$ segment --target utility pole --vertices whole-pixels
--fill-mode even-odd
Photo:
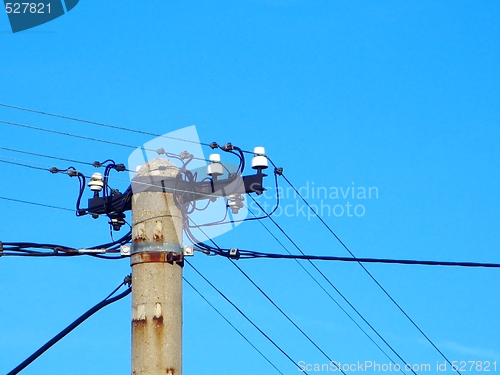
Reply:
[[[229,175],[224,179],[217,178],[225,173],[218,154],[211,154],[207,173],[211,178],[210,182],[202,181],[198,182],[186,181],[177,176],[181,172],[175,164],[165,159],[154,159],[148,162],[139,169],[131,184],[132,196],[131,202],[122,200],[124,196],[129,196],[128,192],[109,199],[97,195],[89,201],[88,212],[97,215],[115,213],[117,224],[124,224],[120,220],[125,210],[132,209],[132,247],[131,251],[132,283],[132,375],[182,375],[182,274],[184,253],[182,245],[183,225],[183,216],[174,199],[174,188],[184,192],[180,198],[181,203],[197,200],[226,196],[228,186],[231,191],[227,196],[227,205],[236,214],[241,207],[241,194],[262,194],[265,189],[263,185],[263,170],[268,168],[268,160],[263,147],[255,147],[252,167],[257,174],[247,176]],[[230,144],[218,147],[227,152],[237,150],[244,159],[242,150]]]
[[[134,192],[132,199],[132,251],[131,255],[132,277],[132,375],[182,375],[182,275],[183,263],[182,234],[182,216],[174,201],[172,191],[163,190]],[[178,173],[178,168],[172,163],[164,159],[154,159],[142,166],[136,176],[156,178],[174,178]]]

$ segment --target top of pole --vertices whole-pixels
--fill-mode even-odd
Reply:
[[[137,177],[146,176],[152,176],[171,177],[176,177],[179,172],[179,168],[172,162],[166,159],[160,158],[156,158],[147,162],[140,167],[136,174]]]
[[[132,200],[132,254],[140,252],[154,251],[157,252],[181,252],[182,236],[182,215],[175,203],[172,191],[154,191],[134,192]],[[149,161],[138,170],[137,176],[142,177],[148,177],[152,179],[165,178],[175,178],[179,172],[179,168],[169,160],[157,158]]]

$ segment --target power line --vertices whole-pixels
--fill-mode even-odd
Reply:
[[[136,149],[138,147],[131,145],[127,144],[118,142],[104,140],[96,138],[79,135],[66,132],[63,132],[55,130],[38,127],[19,123],[2,120],[0,122],[7,125],[25,128],[49,133],[61,135],[81,139],[108,144],[118,146]],[[152,151],[157,151],[155,150],[149,150]]]
[[[249,280],[251,284],[255,286],[259,291],[293,326],[315,347],[331,362],[329,363],[335,363],[337,369],[341,371],[345,375],[346,375],[344,371],[340,368],[338,364],[331,359],[316,343],[313,339],[302,330],[272,299],[249,277],[247,273],[242,270],[232,259],[228,258],[235,267]]]
[[[375,328],[347,298],[332,282],[319,268],[319,267],[310,260],[309,262],[323,278],[336,292],[351,308],[368,326],[400,360],[407,366],[407,363],[402,357]],[[295,242],[284,230],[274,219],[272,216],[269,216],[270,219],[275,225],[282,233],[294,246],[302,255],[305,255],[301,248]],[[263,209],[258,202],[254,200],[262,210]],[[410,370],[416,375],[415,371],[412,369]]]
[[[265,253],[246,250],[246,258],[272,258],[304,260],[317,260],[368,263],[398,264],[407,265],[453,266],[466,267],[487,268],[500,268],[500,264],[496,263],[478,262],[435,261],[429,260],[390,259],[376,258],[356,258],[315,255],[292,255],[285,246],[278,240],[281,246],[290,253],[289,255],[272,253]],[[0,197],[0,199],[15,202],[68,211],[75,211],[70,209],[66,208],[27,201],[4,197]],[[53,157],[41,154],[37,154],[0,147],[2,149],[19,152],[61,160],[74,162],[89,165],[94,165],[91,163],[78,161],[76,160]],[[0,162],[44,171],[50,171],[50,169],[33,166],[28,164],[0,159]],[[114,177],[110,177],[110,179],[125,181],[127,180]],[[156,186],[148,183],[140,183],[141,185],[152,186]],[[9,158],[8,159],[27,162],[21,159]],[[254,201],[263,210],[262,206],[251,196]],[[41,165],[49,165],[47,164],[35,163]],[[185,191],[177,189],[175,191]],[[258,221],[263,225],[262,221]]]
[[[345,375],[345,372],[340,368],[338,364],[331,359],[302,329],[266,294],[241,268],[230,258],[228,258],[231,262],[266,298],[278,311],[298,329],[301,334],[307,338],[331,363],[335,363],[337,369],[341,371]],[[218,250],[222,250],[213,239],[212,239],[200,228],[200,230],[206,237]],[[391,362],[394,362],[376,343],[372,340],[379,349],[388,357]],[[304,268],[304,269],[314,280],[314,277]],[[263,210],[261,206],[257,203],[253,197],[252,198],[259,206]],[[282,243],[273,235],[280,244]],[[337,305],[338,305],[338,302],[332,298]],[[252,211],[248,208],[251,213],[255,216]],[[192,219],[188,219],[190,220],[196,225]],[[270,215],[266,216],[272,219]],[[340,308],[345,312],[345,309]],[[271,235],[273,234],[268,230]],[[364,330],[362,331],[366,334]],[[400,371],[404,373],[401,369]],[[266,229],[268,228],[264,226]]]
[[[60,169],[44,163],[35,162],[17,158],[13,158],[0,155],[0,162],[18,166],[39,170],[51,172],[53,174],[61,173],[64,174],[69,174],[68,171],[71,170],[77,171],[73,167],[69,167],[65,169]],[[34,164],[41,166],[45,166],[45,168],[35,166]],[[8,160],[1,160],[6,159]]]
[[[296,362],[279,346],[260,328],[241,310],[223,293],[192,265],[186,258],[185,262],[201,277],[217,292],[241,314],[247,321],[251,324],[270,342],[284,355],[288,358],[287,359],[293,363],[295,367],[298,367]],[[305,374],[308,372],[301,371]]]
[[[5,197],[0,196],[0,199],[13,202],[27,204],[44,207],[54,209],[67,211],[74,212],[74,211],[75,210],[62,207],[49,205],[28,201],[21,200]]]
[[[349,262],[395,264],[408,265],[419,265],[442,266],[455,266],[462,267],[485,268],[500,268],[500,263],[463,262],[447,261],[412,260],[404,259],[363,258],[358,258],[342,257],[319,255],[299,255],[257,252],[250,250],[240,250],[244,256],[239,259],[269,258],[274,259],[314,260],[333,261]]]
[[[20,372],[44,353],[51,347],[63,338],[92,315],[104,307],[125,297],[132,292],[130,287],[124,292],[114,297],[110,298],[120,288],[127,283],[130,284],[130,277],[128,276],[110,295],[82,315],[36,351],[24,361],[6,375],[14,375]]]
[[[62,115],[27,108],[0,103],[0,106],[7,108],[44,115],[78,122],[90,124],[113,129],[162,138],[184,142],[209,147],[213,149],[220,148],[225,151],[232,152],[217,144],[216,142],[208,143],[186,139],[139,130],[136,129],[119,126],[93,121]],[[121,143],[101,140],[94,138],[56,131],[12,122],[0,120],[0,123],[42,131],[83,139],[111,144],[120,146],[138,148],[135,146],[129,145]],[[253,151],[242,150],[236,147],[230,149],[238,150],[242,153],[253,154]],[[196,160],[211,161],[209,160],[195,157]],[[143,149],[147,151],[156,151],[158,150],[153,150]]]
[[[4,107],[23,111],[28,112],[35,113],[58,118],[79,122],[95,125],[103,127],[135,133],[157,137],[167,138],[168,139],[186,142],[188,143],[199,144],[210,147],[212,146],[211,144],[193,141],[171,136],[162,135],[150,132],[108,124],[99,122],[93,121],[62,115],[31,109],[0,103],[0,106]]]
[[[281,374],[284,375],[269,358],[262,353],[248,338],[229,321],[214,305],[193,286],[185,277],[183,277],[184,281],[206,302],[208,303],[210,307],[216,311],[240,336],[260,354],[265,360]]]
[[[173,139],[180,141],[184,141],[197,144],[202,144],[206,146],[211,146],[210,144],[198,142],[172,137],[142,131],[101,123],[60,115],[4,104],[0,104],[2,106],[9,108],[36,113],[76,121],[83,122],[100,126],[126,131]],[[81,136],[37,127],[0,120],[1,123],[16,126],[63,135],[115,145],[136,148],[135,146],[128,145],[121,143],[101,140],[94,138]],[[451,363],[448,359],[410,317],[404,310],[383,287],[367,269],[363,266],[361,262],[358,262],[365,271],[381,289],[410,321],[431,344],[451,366]],[[312,211],[327,228],[331,233],[351,255],[355,258],[354,254],[349,249],[333,231],[315,211],[285,176],[283,176],[287,182],[303,200]],[[248,151],[241,151],[247,153],[251,153]]]
[[[394,304],[406,317],[414,326],[426,339],[458,374],[461,375],[461,374],[457,368],[452,366],[452,364],[449,360],[434,343],[413,320],[399,304],[395,300],[388,292],[368,270],[361,262],[357,262],[369,276],[379,287]],[[331,228],[317,213],[307,201],[287,178],[283,173],[282,175],[285,180],[289,185],[321,222],[327,229],[353,258],[357,258],[354,254],[340,238]]]
[[[0,160],[1,163],[3,163],[20,166],[33,169],[45,171],[50,171],[50,169],[49,168],[45,168],[37,167],[32,165],[16,162],[5,160]]]
[[[55,134],[66,136],[79,139],[107,144],[117,146],[133,149],[137,149],[140,148],[145,151],[155,152],[159,154],[164,153],[168,157],[173,158],[180,159],[180,157],[174,154],[169,153],[164,151],[164,149],[157,149],[157,150],[145,148],[141,146],[137,146],[119,142],[105,140],[71,133],[65,132],[24,124],[9,121],[1,120],[0,119],[0,123],[12,126],[24,128]],[[175,140],[184,141],[195,144],[206,145],[213,147],[212,145],[195,141],[191,141],[180,139],[173,137],[162,136],[158,135],[158,137],[171,138]],[[209,162],[210,160],[192,155],[194,160]]]
[[[275,303],[273,299],[269,297],[267,293],[266,293],[254,282],[252,278],[249,277],[247,273],[240,268],[231,258],[227,258],[245,277],[283,316],[315,347],[331,362],[329,363],[335,363],[338,369],[345,375],[346,375],[344,371],[317,345],[315,341],[300,328],[280,307]],[[202,229],[199,230],[220,250],[222,249],[216,244],[214,240],[209,237]]]
[[[0,150],[4,150],[6,151],[24,154],[28,155],[35,156],[52,159],[55,160],[63,161],[85,165],[95,166],[95,164],[93,163],[80,161],[78,160],[70,159],[59,157],[49,155],[22,150],[15,149],[3,147],[0,147]]]
[[[113,160],[109,159],[103,162],[95,161],[91,163],[73,159],[70,159],[43,154],[30,152],[29,151],[0,147],[0,150],[4,150],[23,154],[37,156],[41,157],[46,158],[74,163],[91,166],[95,168],[110,167],[107,163],[111,163],[115,166],[120,166],[124,168],[119,171],[125,171],[130,172],[136,174],[136,171],[132,171],[128,169],[122,164],[116,164]],[[24,167],[47,171],[51,172],[52,174],[61,173],[67,174],[68,170],[72,170],[76,171],[73,166],[71,166],[65,169],[60,169],[51,165],[22,159],[6,157],[0,155],[0,158],[17,161],[15,163],[13,162],[4,161],[0,160],[2,162]],[[50,167],[51,168],[37,168],[32,165],[33,164]],[[85,173],[87,178],[93,173],[86,171],[82,171],[80,172]]]
[[[243,150],[229,143],[224,146],[219,146],[217,142],[207,143],[165,135],[119,126],[93,121],[62,115],[6,104],[0,102],[0,106],[4,107],[53,117],[79,122],[130,132],[138,134],[142,134],[146,135],[189,143],[209,147],[212,149],[219,148],[224,151],[234,154],[236,154],[230,150],[238,150],[242,156],[245,154],[254,154],[254,151]],[[98,142],[130,148],[138,148],[137,146],[116,142],[109,141],[53,130],[2,120],[0,122],[8,125],[20,127],[62,135]],[[194,157],[194,160],[211,161],[203,158]],[[158,152],[159,150],[144,149],[142,150]],[[230,148],[226,148],[226,146],[230,146]]]
[[[366,336],[384,355],[391,363],[396,363],[380,346],[352,316],[347,311],[325,288],[303,265],[298,259],[295,259],[296,262],[304,271],[320,288],[340,309],[362,332]],[[259,222],[264,228],[274,239],[288,254],[293,255],[289,250],[276,236],[266,225],[263,221],[259,220]],[[256,203],[262,208],[255,198],[251,197],[254,201]],[[253,216],[256,216],[251,210],[247,207]],[[405,373],[402,369],[401,373]],[[309,259],[309,263],[313,264],[312,263]]]
[[[53,244],[26,242],[4,242],[0,241],[0,256],[34,256],[38,257],[57,256],[72,256],[89,255],[95,257],[107,259],[121,259],[127,256],[121,256],[121,248],[130,242],[132,238],[131,231],[130,231],[122,237],[117,240],[88,248],[77,248]],[[107,254],[119,253],[120,255],[112,256]]]
[[[0,158],[6,158],[11,160],[15,160],[18,162],[12,162],[0,159],[0,162],[6,163],[19,166],[38,170],[47,171],[53,173],[62,173],[67,174],[67,170],[61,170],[55,167],[47,168],[36,167],[32,165],[26,163],[34,163],[39,165],[43,165],[50,166],[47,164],[37,163],[21,159],[9,158],[0,156]],[[160,186],[142,181],[134,181],[134,184],[147,187],[157,188]],[[176,188],[168,188],[168,191],[172,192],[187,193],[191,193],[194,191]],[[119,181],[122,181],[130,183],[131,180],[113,176],[108,176],[108,179]],[[204,196],[208,198],[212,197],[219,198],[221,197],[216,194],[203,193]],[[85,177],[90,178],[90,173],[83,171],[78,171],[76,172],[86,173]],[[138,172],[127,169],[124,170],[132,173],[137,174]],[[68,168],[71,169],[72,167]]]

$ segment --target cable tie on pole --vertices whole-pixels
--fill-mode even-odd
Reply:
[[[132,283],[132,277],[130,273],[129,275],[127,275],[124,279],[124,284],[125,284],[130,287]]]

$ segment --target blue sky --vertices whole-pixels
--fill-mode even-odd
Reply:
[[[380,1],[376,2],[273,0],[164,2],[124,2],[83,1],[69,13],[47,24],[13,35],[6,15],[0,17],[0,102],[163,134],[195,124],[201,141],[231,142],[247,150],[261,145],[297,187],[377,187],[378,196],[367,199],[310,199],[316,205],[363,205],[364,216],[324,215],[324,219],[357,256],[468,261],[500,262],[499,247],[499,69],[500,5],[494,1]],[[129,260],[107,261],[89,258],[49,259],[0,258],[0,334],[0,372],[7,372],[87,309],[102,299],[130,272]],[[450,360],[497,361],[500,368],[499,275],[496,270],[390,265],[366,266]],[[332,358],[346,364],[366,361],[389,362],[380,352],[292,260],[245,260],[238,263]],[[27,374],[122,374],[130,371],[130,298],[111,305],[88,320],[23,372]],[[184,373],[233,374],[273,373],[273,369],[186,284],[184,290]],[[356,264],[317,262],[320,268],[408,363],[433,365],[444,361]],[[0,200],[0,241],[50,242],[85,248],[109,240],[107,222],[60,211]],[[328,363],[224,258],[209,258],[199,254],[191,261],[295,359],[309,363]],[[132,150],[0,124],[0,146],[92,162],[109,158],[126,163]],[[72,208],[77,196],[77,180],[1,163],[0,196]],[[151,141],[150,137],[1,108],[0,119],[136,145]],[[276,220],[307,254],[348,255],[319,222],[297,214],[277,216]],[[300,372],[193,272],[186,266],[184,275],[287,375]],[[217,238],[218,245],[272,252],[283,251],[259,223],[246,223]],[[66,168],[62,162],[0,151],[1,156]],[[281,206],[297,207],[296,198],[285,195]],[[270,223],[266,223],[292,252],[296,251]],[[123,191],[128,184],[117,181]]]

